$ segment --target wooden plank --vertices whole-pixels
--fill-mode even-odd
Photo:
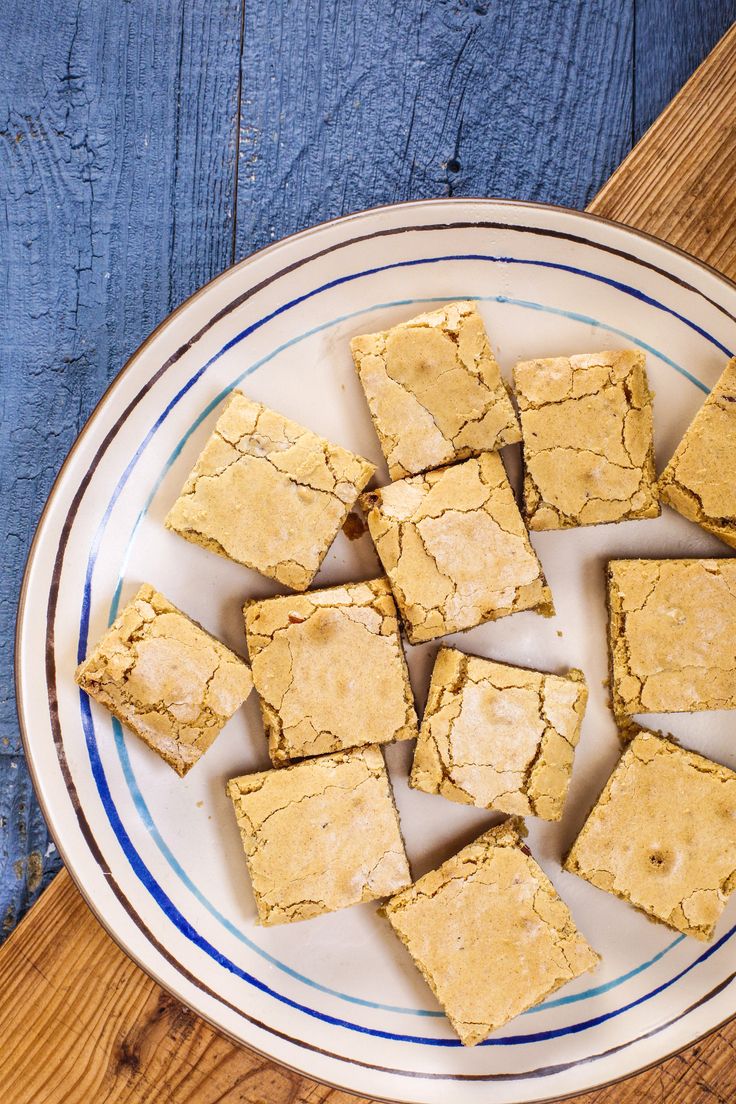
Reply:
[[[631,147],[633,0],[563,0],[549,5],[533,0],[498,0],[456,4],[416,0],[378,0],[353,6],[336,0],[304,0],[297,4],[247,4],[246,9],[236,249],[239,257],[281,236],[333,216],[383,203],[449,195],[499,195],[583,207]]]
[[[635,0],[634,56],[633,140],[638,141],[736,19],[736,0],[709,0],[694,7],[692,0]]]
[[[650,232],[699,257],[732,278],[736,278],[736,188],[733,183],[736,160],[736,23],[717,45],[704,65],[696,71],[668,110],[657,121],[606,184],[589,208],[595,213]]]
[[[0,924],[12,925],[58,865],[32,792],[20,745],[12,691],[12,646],[17,595],[27,548],[54,475],[105,386],[144,337],[182,299],[232,260],[242,0],[193,0],[121,5],[117,0],[5,0],[0,6],[0,40],[5,46],[0,73],[0,232],[2,236],[0,294],[3,317],[0,389],[3,431],[0,435],[0,687],[0,816],[7,819],[0,833]]]
[[[342,1104],[354,1098],[320,1089],[242,1049],[235,1048],[161,990],[126,957],[104,932],[82,901],[66,872],[62,872],[5,944],[0,959],[0,1039],[0,1095],[4,1104],[132,1104],[230,1104],[236,1102],[286,1104],[298,1100]]]
[[[66,872],[62,872],[0,951],[0,1039],[0,1092],[3,1104],[213,1104],[370,1104],[362,1098],[317,1084],[230,1043],[168,995],[136,967],[111,940],[90,913]],[[663,1064],[625,1082],[575,1098],[576,1104],[725,1104],[736,1095],[736,1023]]]

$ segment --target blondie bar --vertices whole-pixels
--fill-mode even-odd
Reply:
[[[614,712],[620,716],[640,712],[688,712],[711,709],[736,708],[736,559],[712,559],[614,560],[608,566],[609,641],[611,658],[611,684]]]
[[[572,669],[565,677],[509,666],[444,647],[437,654],[409,783],[419,790],[480,807],[555,820],[561,817],[588,694],[582,672]]]
[[[522,842],[523,823],[513,818],[481,836],[436,869],[390,899],[379,911],[387,918],[431,988],[464,1045],[474,1046],[515,1016],[538,1003],[568,981],[595,967],[600,959],[577,930],[568,909]]]
[[[357,497],[373,475],[375,466],[236,391],[219,417],[212,434],[165,522],[167,527],[187,539],[257,571],[293,589],[307,589]]]
[[[660,509],[657,495],[653,440],[652,397],[648,389],[644,355],[631,349],[527,361],[516,365],[514,377],[523,435],[524,472],[523,513],[530,530],[546,530],[658,516]]]
[[[364,744],[378,744],[417,736],[417,721],[399,629],[397,611],[387,579],[379,579],[285,597],[276,597],[248,604],[244,610],[248,647],[255,685],[260,698],[271,758],[275,764]]]
[[[235,778],[226,787],[234,806],[261,924],[270,925],[300,920],[392,894],[410,883],[410,874],[390,783],[380,748],[368,747],[307,760],[284,768]]]
[[[565,862],[565,869],[625,900],[655,920],[700,939],[709,940],[736,880],[736,773],[651,732],[642,729],[629,744],[574,843]]]
[[[144,584],[77,670],[76,679],[80,687],[138,735],[182,777],[196,763],[252,689],[252,674],[245,662],[184,615],[150,585]]]
[[[357,337],[351,342],[352,355],[389,468],[390,478],[394,480],[521,440],[518,422],[476,306],[471,302],[455,302],[400,324],[386,331]]]
[[[736,454],[736,357],[728,362],[724,371],[689,428],[658,482],[661,499],[680,513],[736,549],[736,480],[734,476],[734,458]]]

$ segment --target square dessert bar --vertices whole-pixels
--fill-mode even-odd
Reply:
[[[414,644],[461,630],[523,610],[535,610],[549,617],[554,613],[551,594],[521,518],[502,461],[497,453],[486,453],[453,466],[400,480],[361,497],[366,511],[369,529],[394,593],[410,641]]]
[[[588,695],[582,671],[572,670],[564,677],[510,666],[443,647],[437,655],[410,778],[412,788],[476,806],[553,820],[561,818]]]
[[[392,894],[410,883],[410,873],[388,775],[380,748],[368,747],[307,760],[278,771],[268,771],[232,779],[226,789],[234,805],[261,924],[270,925],[300,920]]]
[[[565,860],[565,869],[626,901],[655,920],[700,939],[709,940],[727,900],[736,885],[736,773],[651,732],[641,729],[627,747]]]
[[[390,477],[394,480],[521,440],[518,422],[475,303],[458,301],[400,324],[387,331],[356,337],[350,342],[354,360],[389,469]]]
[[[734,475],[734,458],[736,454],[736,357],[728,362],[724,371],[689,428],[658,482],[661,499],[680,513],[736,549],[736,479]]]
[[[443,864],[395,896],[378,911],[387,918],[431,988],[464,1045],[475,1045],[520,1013],[540,1002],[562,985],[596,966],[600,958],[577,930],[568,909],[522,842],[523,823],[513,818],[481,836]]]
[[[307,589],[357,497],[375,472],[375,466],[236,391],[219,417],[212,434],[166,520],[166,526],[187,539],[257,571],[293,589]]]
[[[393,596],[386,578],[249,603],[244,610],[248,647],[255,685],[259,695],[272,761],[277,765],[299,758],[366,744],[379,744],[417,736],[417,721]]]
[[[691,712],[700,710],[736,708],[736,559],[707,559],[639,560],[611,560],[608,567],[609,640],[611,661],[611,685],[614,711],[618,716],[642,712]]]
[[[77,670],[75,679],[81,688],[139,736],[182,777],[195,764],[253,688],[251,673],[245,662],[183,614],[151,586],[144,584]]]
[[[518,364],[513,372],[523,434],[524,471],[523,514],[531,530],[550,530],[660,515],[657,493],[653,441],[652,396],[648,388],[644,354],[630,350],[532,360]]]

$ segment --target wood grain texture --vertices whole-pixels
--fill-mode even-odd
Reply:
[[[633,104],[633,139],[637,142],[681,88],[702,60],[736,20],[736,0],[705,1],[694,6],[689,0],[636,0],[635,11],[633,69],[634,75]]]
[[[122,4],[92,0],[13,0],[0,4],[0,40],[5,46],[0,74],[0,202],[2,334],[0,369],[3,432],[0,436],[0,665],[0,818],[0,922],[8,930],[59,865],[32,792],[21,749],[12,690],[12,645],[18,589],[29,540],[57,469],[107,383],[150,330],[186,296],[232,261],[241,27],[241,1],[175,0]]]
[[[732,26],[700,69],[689,80],[671,108],[663,114],[609,180],[589,208],[598,214],[647,231],[699,257],[732,278],[736,278],[736,187],[733,180],[736,161],[736,25]]]
[[[391,0],[355,5],[344,0],[304,0],[297,4],[246,4],[236,250],[238,257],[285,234],[342,213],[406,199],[458,195],[506,196],[577,206],[586,204],[631,146],[632,125],[633,0],[496,0],[487,3],[450,0]]]
[[[339,0],[307,0],[278,7],[246,4],[236,253],[239,257],[287,233],[337,215],[383,203],[451,195],[502,196],[583,207],[736,18],[736,0],[590,0],[497,0],[493,3],[450,0],[385,0],[357,7]],[[376,59],[395,59],[388,68]]]
[[[365,1099],[320,1085],[229,1042],[167,994],[129,960],[94,919],[65,871],[61,873],[0,951],[0,1039],[0,1099],[6,1104],[367,1104]],[[624,1082],[574,1098],[577,1104],[730,1104],[736,1094],[736,1024],[732,1024],[659,1066]]]
[[[22,756],[5,754],[0,756],[0,839],[4,840],[0,853],[4,861],[0,865],[0,874],[3,878],[2,909],[0,916],[0,940],[12,930],[18,920],[56,874],[60,864],[54,843],[50,838]]]

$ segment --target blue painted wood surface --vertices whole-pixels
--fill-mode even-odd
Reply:
[[[106,384],[147,333],[190,292],[250,250],[324,218],[389,201],[447,195],[495,195],[584,206],[736,16],[736,0],[279,0],[127,0],[5,0],[0,7],[0,265],[3,329],[0,346],[2,532],[0,546],[0,927],[8,932],[60,865],[31,788],[20,744],[13,697],[12,648],[16,601],[27,547],[55,473]]]

